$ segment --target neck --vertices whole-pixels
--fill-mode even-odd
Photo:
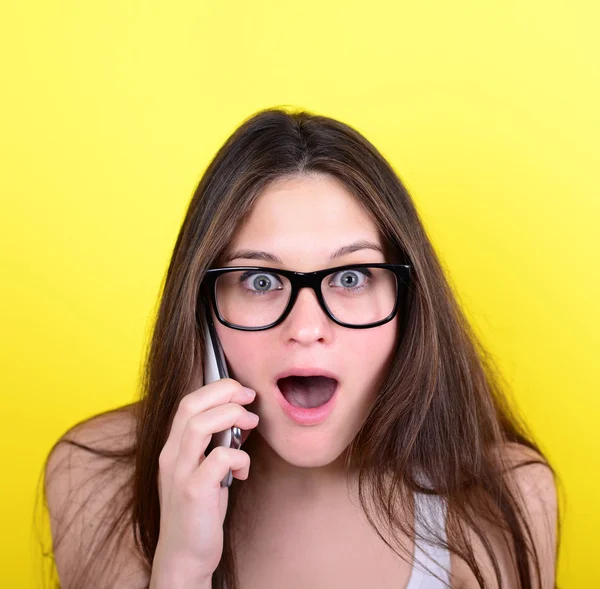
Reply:
[[[297,504],[311,504],[322,499],[326,500],[333,495],[347,494],[353,485],[354,477],[350,474],[345,465],[346,451],[341,454],[335,461],[327,465],[318,467],[299,467],[286,462],[269,446],[258,432],[254,432],[251,447],[248,449],[252,457],[249,477],[245,484],[261,497],[268,497],[276,494],[279,498],[283,496]]]

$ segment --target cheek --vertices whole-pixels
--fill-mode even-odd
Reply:
[[[265,335],[268,332],[258,332],[254,333],[238,331],[221,326],[217,326],[217,332],[223,348],[230,370],[230,377],[245,384],[250,383],[254,383],[256,375],[261,373],[265,359],[265,350],[269,349],[269,344]]]
[[[381,383],[389,370],[391,361],[394,355],[397,339],[396,326],[394,321],[377,328],[366,330],[352,330],[351,337],[344,342],[343,365],[339,367],[345,373],[354,395],[368,405],[377,394]]]
[[[347,355],[356,365],[362,369],[366,366],[379,368],[387,363],[392,357],[394,353],[397,341],[397,322],[394,320],[377,328],[362,330],[353,330],[352,338],[347,344]]]

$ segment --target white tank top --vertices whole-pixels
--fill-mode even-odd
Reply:
[[[438,547],[415,536],[415,558],[410,579],[406,589],[444,589],[449,586],[450,556],[448,550]],[[415,513],[415,523],[416,533],[428,538],[432,538],[431,530],[435,530],[442,539],[446,541],[446,503],[444,498],[417,493],[414,495]],[[439,576],[442,580],[433,575]]]

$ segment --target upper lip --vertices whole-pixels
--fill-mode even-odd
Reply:
[[[292,367],[276,375],[275,380],[276,384],[281,379],[291,376],[302,376],[306,377],[311,376],[324,376],[336,380],[339,384],[340,380],[338,375],[331,371],[323,368],[305,366],[303,367]]]

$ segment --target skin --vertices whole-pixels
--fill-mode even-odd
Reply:
[[[265,331],[245,332],[229,328],[216,321],[216,328],[234,379],[257,392],[256,401],[247,408],[261,416],[259,424],[252,435],[257,436],[258,452],[253,458],[261,464],[261,477],[249,477],[253,485],[272,489],[274,480],[280,493],[283,485],[288,498],[309,503],[346,484],[348,474],[344,466],[344,452],[364,421],[377,394],[397,343],[398,317],[379,327],[359,330],[342,327],[331,321],[320,308],[314,292],[303,288],[290,314],[282,324]],[[277,180],[267,188],[238,232],[228,254],[244,249],[265,251],[279,258],[281,263],[246,257],[237,257],[227,262],[226,266],[257,265],[301,271],[311,271],[352,263],[387,262],[382,252],[374,249],[362,249],[331,259],[331,255],[341,247],[363,240],[384,247],[376,225],[360,204],[338,180],[325,175],[305,175]],[[290,421],[276,400],[276,375],[285,369],[298,366],[322,367],[337,373],[340,384],[339,397],[333,412],[325,422],[312,426],[302,426]]]

